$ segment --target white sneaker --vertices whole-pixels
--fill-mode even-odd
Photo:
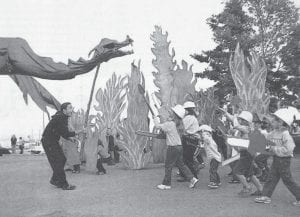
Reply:
[[[189,188],[194,188],[196,184],[199,180],[194,177],[193,177],[190,182]]]
[[[262,203],[267,204],[271,203],[271,198],[266,196],[262,196],[255,198],[254,202],[255,201],[257,203]]]
[[[157,186],[157,188],[163,190],[167,190],[171,189],[171,186],[161,184]]]
[[[300,201],[296,201],[292,203],[294,204],[292,205],[296,206],[299,206],[300,208]]]

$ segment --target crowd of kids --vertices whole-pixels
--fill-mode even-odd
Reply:
[[[214,139],[216,130],[207,125],[199,125],[195,109],[195,103],[190,101],[183,104],[172,107],[172,111],[168,117],[161,115],[153,117],[154,121],[155,127],[160,128],[166,135],[167,150],[165,164],[165,175],[162,182],[157,187],[164,190],[171,189],[171,178],[172,170],[176,165],[182,178],[177,181],[189,181],[189,187],[193,189],[199,180],[198,177],[199,168],[203,161],[201,150],[205,149],[206,157],[206,164],[209,165],[209,181],[208,187],[215,190],[221,186],[221,181],[218,173],[218,169],[223,160],[229,158],[239,152],[239,159],[231,163],[233,180],[229,183],[242,183],[242,190],[238,193],[241,197],[256,196],[254,201],[258,203],[270,203],[272,194],[280,178],[291,193],[295,196],[296,200],[292,205],[300,206],[300,186],[296,183],[292,177],[290,167],[295,144],[289,132],[293,122],[293,116],[284,108],[278,110],[268,118],[261,118],[258,114],[247,111],[241,111],[237,114],[231,114],[222,109],[219,109],[231,124],[230,134],[236,138],[249,139],[249,135],[256,133],[263,135],[267,142],[266,149],[263,153],[250,153],[247,148],[227,146],[226,152],[222,151],[224,144],[217,144]],[[269,165],[269,158],[273,158],[272,165]],[[255,190],[251,187],[255,185]]]

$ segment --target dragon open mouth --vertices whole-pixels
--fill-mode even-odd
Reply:
[[[131,54],[133,53],[133,50],[128,50],[127,46],[131,46],[132,48],[133,41],[128,35],[125,40],[123,42],[119,42],[115,40],[108,39],[106,38],[101,40],[101,41],[94,49],[90,51],[89,55],[93,52],[94,52],[94,56],[100,55],[104,53],[112,53],[116,55],[121,56]]]

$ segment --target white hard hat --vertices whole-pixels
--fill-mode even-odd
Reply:
[[[171,108],[174,112],[174,113],[180,117],[182,119],[185,115],[185,110],[183,106],[178,104],[178,105],[175,106]]]
[[[291,112],[292,114],[295,119],[296,120],[300,120],[300,113],[297,108],[290,106],[287,108],[290,114]]]
[[[185,109],[188,108],[195,108],[196,107],[194,102],[190,101],[188,101],[184,103],[183,106]]]
[[[213,131],[211,127],[207,125],[202,125],[199,127],[199,131],[203,131],[212,132]]]
[[[273,114],[277,117],[283,121],[290,126],[292,123],[294,119],[294,113],[290,111],[290,110],[286,108],[283,108],[278,110]]]
[[[252,123],[253,119],[253,116],[251,112],[247,111],[243,111],[237,116],[240,118],[248,122],[248,123]]]

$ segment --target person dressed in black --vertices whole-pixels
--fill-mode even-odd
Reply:
[[[55,186],[64,190],[74,190],[76,186],[71,185],[67,182],[65,173],[64,168],[66,161],[63,151],[59,143],[60,136],[66,139],[69,139],[77,134],[85,132],[84,130],[76,131],[69,131],[68,126],[68,118],[72,115],[73,109],[72,104],[68,102],[61,104],[61,109],[56,114],[52,116],[52,118],[46,127],[43,133],[42,138],[42,145],[44,149],[53,172],[52,179],[51,177],[50,183]]]

